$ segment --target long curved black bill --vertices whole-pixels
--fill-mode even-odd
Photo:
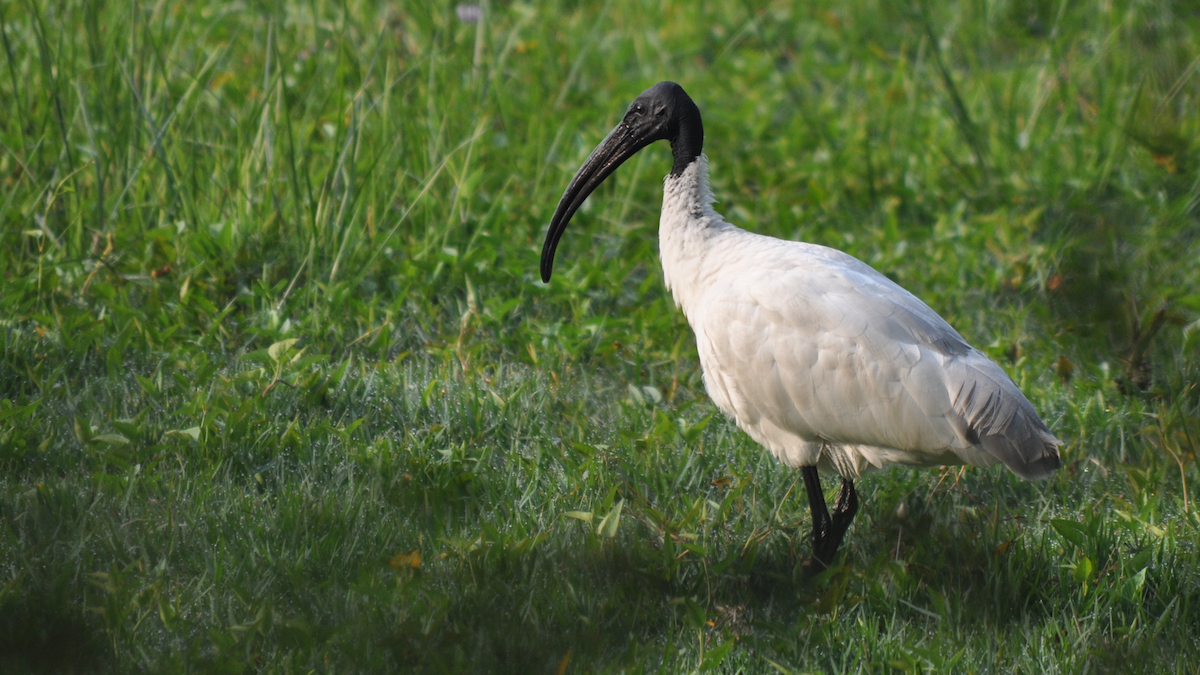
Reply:
[[[540,265],[540,271],[543,282],[548,282],[551,277],[555,253],[560,239],[569,221],[590,194],[623,163],[652,141],[648,139],[638,139],[632,128],[622,122],[607,135],[579,169],[561,197],[550,223],[543,248]]]

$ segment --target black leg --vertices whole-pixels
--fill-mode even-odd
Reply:
[[[816,466],[806,466],[801,468],[812,516],[814,544],[825,529],[831,519],[827,509]]]
[[[852,481],[844,478],[835,508],[832,514],[828,513],[816,466],[801,467],[809,500],[813,523],[812,539],[813,543],[813,558],[809,567],[811,574],[826,569],[831,564],[838,548],[856,513],[858,506],[857,494]]]

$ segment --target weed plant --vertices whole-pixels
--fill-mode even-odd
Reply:
[[[974,2],[483,2],[101,2],[14,0],[0,5],[0,600],[0,670],[7,672],[309,672],[1186,673],[1200,664],[1200,433],[1199,14],[1191,2],[1000,0]],[[537,261],[546,222],[569,177],[637,93],[663,78],[682,82],[703,110],[718,210],[748,230],[835,246],[863,259],[917,294],[1008,370],[1061,439],[1064,468],[1048,481],[1027,484],[999,468],[892,469],[859,482],[864,504],[837,567],[812,581],[800,573],[810,524],[800,482],[717,412],[704,394],[692,334],[663,287],[655,242],[666,147],[640,153],[587,203],[563,243],[553,284],[538,281]]]

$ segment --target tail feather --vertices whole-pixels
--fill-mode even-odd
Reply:
[[[1058,449],[1063,443],[1050,432],[1030,403],[1006,374],[994,363],[978,352],[969,356],[953,370],[958,377],[957,387],[951,387],[952,406],[960,418],[966,440],[1004,464],[1015,474],[1027,480],[1038,480],[1048,476],[1062,466]]]

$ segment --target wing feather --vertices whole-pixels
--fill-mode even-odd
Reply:
[[[772,248],[753,256],[740,256],[748,265],[711,286],[688,317],[696,331],[710,395],[753,436],[780,455],[790,434],[804,447],[827,442],[906,451],[914,463],[955,452],[968,464],[1001,462],[1022,478],[1035,479],[1048,475],[1061,464],[1056,448],[1061,444],[1041,421],[1033,407],[1002,369],[973,347],[922,301],[856,258],[832,249],[809,244],[768,240]]]

